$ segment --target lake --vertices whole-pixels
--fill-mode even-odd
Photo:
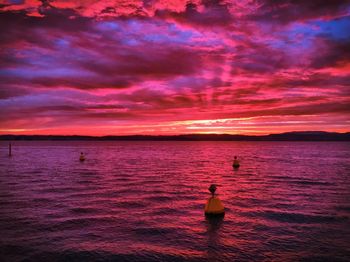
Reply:
[[[13,141],[13,157],[7,157],[7,142],[1,140],[0,161],[0,261],[265,261],[350,261],[350,142],[245,142],[107,141],[100,142],[84,141]],[[218,186],[217,192],[225,207],[226,214],[223,219],[207,220],[204,215],[204,205],[210,194],[207,188],[213,183]],[[232,170],[232,159],[236,154],[240,158],[241,166],[238,170]],[[86,153],[86,162],[79,162],[80,151]]]

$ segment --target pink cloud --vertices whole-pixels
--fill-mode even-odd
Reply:
[[[345,30],[350,23],[349,6],[345,1],[336,1],[331,5],[325,1],[317,1],[319,5],[306,2],[284,1],[277,5],[270,1],[194,1],[190,4],[186,1],[24,1],[20,2],[4,1],[0,2],[0,21],[4,28],[0,32],[0,109],[3,113],[0,117],[0,133],[77,134],[168,134],[201,132],[206,133],[272,133],[295,130],[316,130],[347,131],[349,122],[349,93],[350,35]]]

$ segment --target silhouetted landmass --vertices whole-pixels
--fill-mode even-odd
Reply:
[[[192,134],[184,135],[162,136],[135,135],[125,136],[104,136],[100,137],[88,136],[62,136],[40,135],[1,135],[0,140],[43,140],[66,141],[350,141],[350,132],[346,133],[337,133],[317,131],[307,131],[303,132],[291,132],[258,136],[239,135],[221,134]]]

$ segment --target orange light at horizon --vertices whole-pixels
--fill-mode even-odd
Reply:
[[[136,134],[169,135],[195,133],[264,134],[294,131],[328,131],[345,132],[350,130],[350,103],[349,82],[350,76],[349,35],[350,18],[344,15],[344,10],[350,10],[350,4],[334,3],[311,12],[309,1],[274,7],[275,15],[271,15],[271,5],[267,3],[258,8],[249,1],[215,2],[208,4],[188,5],[186,1],[164,1],[151,4],[120,5],[112,9],[113,1],[68,1],[51,1],[47,6],[40,1],[7,1],[5,5],[0,5],[0,17],[6,26],[2,27],[0,42],[1,71],[0,76],[0,133],[62,135],[131,135]]]

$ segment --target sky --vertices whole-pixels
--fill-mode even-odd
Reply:
[[[350,0],[326,0],[233,0],[229,1],[209,0],[162,0],[0,0],[0,134],[40,134],[63,135],[160,135],[216,133],[258,135],[296,131],[313,131],[350,132]]]

